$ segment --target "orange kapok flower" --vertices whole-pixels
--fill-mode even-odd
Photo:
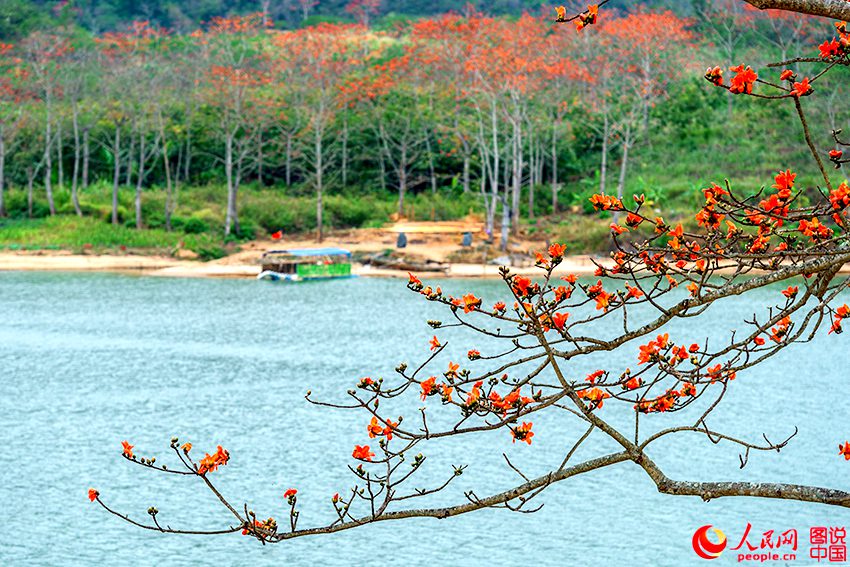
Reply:
[[[514,428],[511,428],[511,431],[514,443],[518,440],[522,442],[526,442],[527,444],[531,445],[532,441],[531,440],[534,434],[531,430],[534,423],[528,422],[523,422],[522,424]]]
[[[639,298],[644,295],[643,291],[636,287],[633,287],[627,284],[626,285],[627,291],[626,298]]]
[[[204,475],[208,472],[215,472],[219,466],[223,466],[227,464],[229,460],[229,453],[219,445],[215,454],[211,455],[206,453],[204,458],[201,459],[199,468],[198,469],[198,474]]]
[[[795,75],[794,71],[789,69],[784,69],[780,75],[780,79],[781,81],[792,80],[795,76]]]
[[[563,330],[569,317],[569,313],[555,313],[552,318],[553,323],[558,330]]]
[[[495,312],[504,312],[506,309],[506,305],[505,303],[500,301],[495,304],[494,303],[493,310]]]
[[[713,84],[720,87],[723,83],[723,71],[718,65],[713,68],[709,67],[706,71],[704,78]]]
[[[271,234],[271,236],[272,240],[281,240],[283,236],[283,232],[279,230]]]
[[[807,96],[813,92],[813,88],[810,84],[808,77],[805,77],[802,81],[794,83],[793,88],[791,92],[792,95],[798,97]]]
[[[782,293],[785,297],[790,299],[791,298],[795,297],[798,293],[799,289],[798,286],[789,286],[787,289],[782,291]]]
[[[189,442],[185,443],[184,443],[181,448],[184,452],[184,453],[188,453],[190,452],[192,448],[192,444]]]
[[[420,383],[421,389],[421,399],[424,401],[427,397],[435,394],[439,392],[439,388],[436,383],[436,377],[432,376]]]
[[[433,351],[438,349],[442,346],[437,337],[435,336],[434,335],[430,342],[430,350]]]
[[[780,191],[786,191],[793,188],[797,174],[788,169],[785,171],[780,171],[775,177],[775,182],[772,187]]]
[[[730,68],[730,71],[734,72],[735,74],[730,81],[730,86],[729,90],[734,94],[740,94],[744,93],[748,94],[752,93],[754,83],[758,79],[758,75],[754,72],[750,66],[745,66],[742,64],[738,66]]]
[[[135,446],[131,445],[125,440],[126,441],[122,441],[122,450],[124,456],[131,459],[134,457],[133,451],[132,450]]]
[[[604,370],[598,370],[588,375],[587,376],[585,380],[589,383],[591,384],[595,384],[597,379],[603,376],[605,372]]]
[[[462,296],[463,302],[464,312],[468,313],[478,308],[480,308],[482,301],[480,298],[476,298],[474,294],[470,293]]]
[[[529,278],[522,276],[516,276],[513,280],[513,288],[515,292],[518,296],[523,297],[530,295],[533,291],[533,286],[531,281]]]
[[[369,446],[362,446],[356,445],[352,453],[352,457],[359,460],[371,462],[372,458],[376,454],[372,453]]]
[[[566,245],[558,243],[554,243],[549,246],[548,251],[549,254],[552,259],[555,260],[563,258],[566,250]]]
[[[839,443],[839,455],[843,455],[845,459],[846,460],[850,461],[850,442],[846,442],[843,446]]]
[[[287,490],[284,493],[283,497],[288,500],[292,504],[297,493],[297,489],[291,488]]]
[[[566,8],[563,6],[557,6],[556,8],[555,6],[556,16],[556,22],[566,22]]]
[[[469,360],[476,360],[482,357],[479,351],[475,349],[472,349],[468,351],[467,356]]]
[[[92,488],[91,487],[88,491],[88,497],[91,502],[95,501],[99,495],[99,493],[96,489]]]
[[[577,31],[581,31],[583,28],[596,23],[598,14],[598,5],[592,5],[587,8],[586,12],[581,14],[574,20]]]
[[[628,229],[615,223],[613,223],[609,226],[612,232],[616,237],[616,235],[620,235],[626,232],[628,232]]]
[[[383,435],[384,428],[382,424],[378,421],[377,417],[373,416],[371,421],[367,428],[369,438],[374,438]]]
[[[421,280],[415,275],[412,273],[408,272],[409,278],[409,285],[414,285],[421,286],[422,284]]]
[[[834,37],[831,41],[826,41],[819,46],[820,56],[821,58],[826,59],[840,55],[841,51],[841,44]]]
[[[610,397],[609,393],[605,392],[598,388],[593,388],[590,390],[581,390],[577,392],[577,396],[588,401],[591,405],[591,409],[602,408],[604,404],[604,400]]]

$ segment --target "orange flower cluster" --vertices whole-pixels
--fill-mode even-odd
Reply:
[[[254,520],[253,523],[253,527],[268,533],[275,533],[277,530],[277,522],[271,517],[264,521]],[[247,528],[245,528],[241,531],[242,535],[247,535],[252,534],[252,531]]]
[[[200,465],[198,468],[198,474],[203,475],[207,473],[216,471],[219,466],[222,466],[227,464],[229,460],[229,453],[219,445],[215,454],[211,455],[207,453],[200,461]]]
[[[794,82],[792,91],[791,92],[792,95],[798,97],[807,96],[813,92],[813,88],[810,84],[808,77],[804,77],[802,81],[798,82]]]
[[[718,65],[713,68],[709,67],[706,71],[704,78],[716,86],[722,86],[723,82],[723,71]]]
[[[589,199],[596,211],[603,210],[620,211],[624,209],[622,202],[615,196],[595,194]]]
[[[820,56],[823,59],[829,59],[838,58],[846,54],[850,54],[850,36],[846,22],[836,22],[835,24],[838,34],[838,38],[834,38],[825,42],[819,46]]]
[[[574,20],[577,30],[580,31],[584,28],[597,22],[598,14],[598,5],[590,5],[584,13],[581,14]]]
[[[741,93],[751,94],[753,89],[754,84],[758,77],[757,73],[754,72],[750,66],[745,66],[742,64],[736,67],[731,67],[730,70],[736,74],[731,78],[730,83],[729,91],[735,94],[743,94]]]
[[[527,444],[531,445],[532,441],[531,440],[535,433],[531,431],[533,423],[529,422],[524,422],[518,426],[511,429],[514,444],[518,440],[522,442],[526,442]]]
[[[522,276],[514,276],[512,282],[512,290],[519,298],[529,298],[539,293],[540,287],[538,283],[533,283],[529,278]]]
[[[674,409],[676,402],[681,399],[688,398],[696,396],[696,389],[695,385],[689,382],[684,382],[680,391],[673,389],[669,390],[663,395],[651,400],[641,400],[634,406],[637,411],[641,413],[662,413]]]
[[[510,409],[521,409],[532,403],[533,399],[521,395],[520,389],[512,391],[503,398],[496,392],[492,391],[488,397],[488,401],[494,412],[501,413],[504,417]]]
[[[813,242],[830,239],[833,233],[832,229],[820,223],[818,217],[814,217],[810,220],[804,219],[800,221],[798,230],[804,235],[810,237]]]
[[[830,192],[829,197],[830,202],[834,211],[844,211],[850,204],[850,186],[848,186],[847,182],[842,182],[837,188]],[[835,219],[839,224],[843,224],[839,219]],[[839,151],[839,159],[841,153]]]
[[[729,193],[715,183],[710,187],[703,190],[704,195],[706,200],[704,205],[700,212],[696,215],[697,225],[716,230],[718,229],[725,216],[716,212],[715,208],[720,198]]]
[[[839,455],[844,456],[845,460],[850,461],[850,442],[846,442],[843,446],[839,443]]]
[[[641,345],[639,348],[639,362],[640,364],[657,362],[661,357],[660,355],[661,351],[667,348],[669,343],[669,334],[666,333],[662,335],[658,335],[656,339],[651,341],[645,345]]]
[[[846,303],[836,310],[835,317],[834,321],[828,334],[834,333],[839,334],[843,331],[841,323],[842,320],[850,316],[850,308]]]
[[[129,444],[127,440],[121,442],[122,446],[122,452],[125,457],[130,459],[134,458],[134,454],[132,450],[134,446]]]
[[[398,426],[398,422],[393,422],[388,419],[385,424],[380,423],[377,417],[373,417],[370,423],[367,427],[367,431],[370,438],[374,438],[380,436],[385,436],[388,441],[393,439],[393,430]]]
[[[596,310],[607,310],[610,305],[617,297],[605,291],[602,285],[602,281],[598,280],[596,284],[587,287],[586,292],[588,298],[596,301]]]
[[[352,457],[359,460],[370,462],[375,455],[370,449],[369,445],[365,446],[356,445],[352,453]]]
[[[91,502],[93,502],[98,498],[99,494],[99,493],[96,489],[92,488],[91,487],[88,491],[88,497]]]
[[[602,408],[604,404],[604,400],[611,397],[609,393],[595,387],[589,390],[580,390],[576,393],[579,398],[589,402],[591,411],[598,408]]]
[[[722,365],[718,363],[714,366],[707,369],[707,376],[710,380],[712,384],[718,381],[733,380],[736,378],[736,373],[733,371],[723,371]]]
[[[791,320],[788,315],[781,320],[777,326],[771,329],[770,339],[777,343],[781,343],[786,337],[791,324]]]

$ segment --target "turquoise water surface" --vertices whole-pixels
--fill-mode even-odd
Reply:
[[[748,522],[754,527],[749,540],[758,544],[762,531],[800,530],[799,564],[807,564],[809,526],[850,526],[850,510],[800,503],[746,499],[722,499],[704,503],[699,498],[660,496],[646,475],[628,462],[557,484],[538,498],[543,510],[527,516],[493,509],[446,520],[423,519],[378,524],[336,534],[263,546],[239,534],[212,538],[171,536],[142,531],[111,517],[85,497],[89,486],[97,487],[107,503],[143,521],[151,504],[160,509],[160,521],[175,527],[222,528],[231,520],[196,479],[157,474],[120,459],[120,442],[128,438],[138,453],[166,459],[170,437],[192,440],[197,452],[225,445],[232,461],[214,474],[221,491],[239,505],[245,502],[261,516],[287,520],[282,491],[297,487],[302,526],[322,524],[330,519],[329,496],[352,485],[347,465],[353,444],[366,442],[364,415],[315,407],[303,399],[309,388],[320,398],[341,401],[362,376],[391,376],[399,361],[422,362],[432,333],[424,320],[450,316],[406,290],[401,280],[365,279],[286,285],[241,281],[161,279],[130,276],[0,273],[0,430],[2,434],[0,564],[7,565],[660,565],[703,565],[690,548],[693,530],[708,523],[722,529],[736,546]],[[735,447],[711,444],[699,436],[673,438],[656,446],[651,454],[673,479],[785,481],[850,489],[850,465],[837,456],[837,444],[849,438],[848,335],[822,335],[811,344],[795,346],[757,368],[740,375],[709,425],[749,439],[780,439],[798,426],[801,432],[782,453],[754,454],[742,472]],[[521,480],[504,464],[503,451],[529,475],[539,476],[556,466],[584,427],[566,414],[536,418],[534,445],[511,444],[506,431],[429,443],[421,487],[443,479],[453,464],[470,464],[457,486],[429,504],[462,503],[464,489],[485,496]],[[777,290],[771,288],[712,309],[701,319],[673,325],[670,336],[687,343],[725,336],[742,319],[776,301]],[[596,368],[623,369],[637,364],[635,346],[571,366],[577,380]],[[464,331],[449,329],[437,334],[451,346],[438,363],[440,370],[471,348],[488,348]],[[490,303],[504,296],[499,281],[441,281],[448,292],[473,291]],[[591,438],[576,458],[591,458],[617,449],[600,438]],[[605,404],[606,417],[628,424],[627,411]],[[659,427],[682,422],[682,416],[655,416]],[[422,404],[414,394],[402,411],[414,413]],[[734,552],[728,551],[712,565],[735,564]]]

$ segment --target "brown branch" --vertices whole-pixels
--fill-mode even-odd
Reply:
[[[759,9],[764,10],[772,9],[789,11],[841,20],[850,20],[850,4],[845,0],[742,0],[745,2]]]

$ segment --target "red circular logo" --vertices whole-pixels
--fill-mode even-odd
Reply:
[[[712,528],[712,525],[706,525],[695,531],[692,540],[692,545],[696,554],[702,558],[708,560],[713,560],[720,556],[727,544],[727,539],[725,535],[721,530]],[[707,534],[710,529],[717,535],[718,540],[716,543],[709,540]]]

